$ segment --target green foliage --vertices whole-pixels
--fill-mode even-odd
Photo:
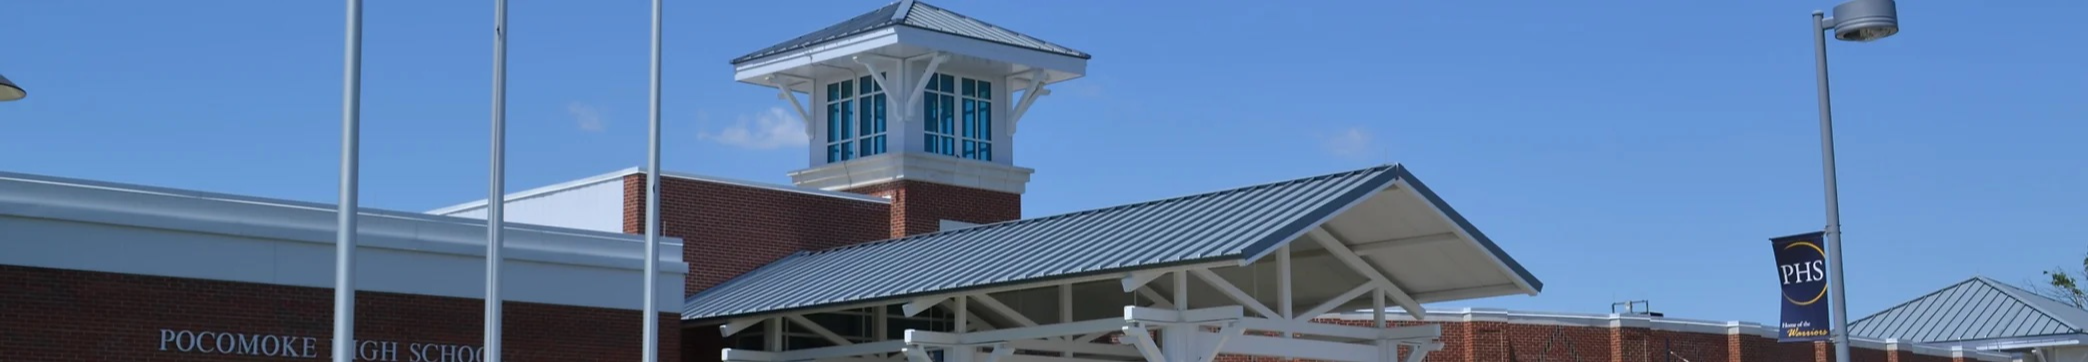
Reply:
[[[2071,271],[2061,268],[2043,271],[2049,278],[2044,287],[2036,291],[2046,296],[2078,308],[2088,308],[2088,292],[2084,292],[2081,286],[2080,278],[2088,278],[2088,258],[2083,258],[2081,270]]]

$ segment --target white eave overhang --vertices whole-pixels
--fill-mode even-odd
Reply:
[[[1041,68],[1046,72],[1047,84],[1077,79],[1085,75],[1087,59],[1041,51],[920,28],[902,24],[735,64],[735,81],[769,87],[776,86],[769,76],[809,80],[819,68],[829,66],[858,67],[850,57],[861,55],[898,59],[912,59],[940,51],[952,55],[952,61],[973,64],[976,68],[995,69],[1009,75],[1027,74],[1033,69]],[[792,86],[793,91],[811,92],[813,85],[806,83]]]

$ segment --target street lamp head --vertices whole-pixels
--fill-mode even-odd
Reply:
[[[1891,36],[1899,31],[1895,2],[1891,0],[1851,0],[1835,6],[1833,10],[1834,23],[1832,27],[1836,39],[1846,41],[1867,42]]]
[[[11,81],[4,77],[4,75],[0,75],[0,102],[19,100],[26,96],[26,92]]]

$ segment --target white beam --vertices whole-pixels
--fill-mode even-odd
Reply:
[[[800,315],[791,315],[784,318],[791,322],[802,327],[826,339],[836,345],[849,345],[855,343]]]
[[[933,360],[926,354],[928,350],[918,347],[907,347],[902,350],[903,354],[907,357],[909,362],[932,362]]]
[[[1132,343],[1146,360],[1150,362],[1162,362],[1167,361],[1167,357],[1162,353],[1148,331],[1141,327],[1131,327],[1127,326],[1122,328],[1125,338],[1129,338]]]
[[[998,300],[986,294],[971,295],[971,299],[987,309],[995,312],[995,313],[1016,323],[1018,327],[1022,327],[1037,326],[1038,324],[1018,311],[1009,307]]]
[[[1431,342],[1423,344],[1415,345],[1411,346],[1408,355],[1403,361],[1406,362],[1423,362],[1430,353],[1437,351],[1443,348],[1444,344],[1440,342]]]
[[[960,344],[980,344],[1071,335],[1096,332],[1104,332],[1119,329],[1126,324],[1126,320],[1121,318],[1107,318],[1071,323],[1046,325],[1033,327],[1004,329],[978,332],[965,334],[960,338]]]
[[[953,295],[944,294],[939,296],[908,298],[900,298],[873,300],[847,304],[827,306],[815,309],[787,310],[770,311],[740,318],[757,320],[786,315],[845,311],[868,308],[883,305],[899,304],[924,299],[947,298]],[[1121,279],[1124,275],[1111,273],[1073,277],[1061,279],[1021,283],[995,287],[964,291],[963,294],[995,293],[1033,289],[1054,286],[1062,284],[1077,284]],[[1217,261],[1165,268],[1157,271],[1172,271],[1199,268],[1210,268],[1228,266],[1239,266],[1238,261]],[[707,324],[692,320],[683,324]],[[922,305],[923,309],[933,304]]]
[[[775,352],[776,361],[801,361],[821,359],[839,359],[871,354],[898,352],[907,346],[902,341],[882,341],[856,344]]]
[[[798,83],[786,83],[774,74],[768,77],[771,82],[779,91],[778,97],[788,100],[794,110],[808,126],[813,122],[811,114],[795,96],[790,88]],[[814,127],[805,127],[808,138],[814,134]]]
[[[1009,130],[1012,134],[1019,126],[1019,122],[1030,107],[1040,97],[1049,93],[1043,89],[1044,84],[1048,82],[1047,75],[1042,68],[1033,68],[1030,78],[1030,84],[1024,95],[1008,118],[1008,124]]]
[[[1171,306],[1175,305],[1172,301],[1149,287],[1139,287],[1137,290],[1137,294],[1150,300],[1154,303],[1155,306]]]
[[[1369,284],[1357,286],[1342,294],[1328,300],[1302,313],[1296,315],[1294,320],[1302,321],[1306,321],[1328,312],[1361,296],[1365,293],[1376,290],[1376,286]]]
[[[898,91],[903,92],[907,104],[899,108],[902,110],[908,110],[914,107],[918,107],[917,103],[921,100],[928,82],[933,81],[935,73],[938,71],[940,65],[949,58],[947,54],[940,52],[935,52],[929,63],[922,74],[921,79],[910,89],[888,90],[889,91]]]
[[[1399,327],[1388,327],[1383,329],[1301,321],[1252,318],[1242,318],[1237,324],[1251,330],[1274,331],[1288,331],[1309,336],[1313,336],[1360,340],[1417,341],[1434,339],[1441,337],[1441,329],[1439,325],[1434,324]]]
[[[904,316],[911,317],[915,316],[927,310],[940,303],[949,297],[945,296],[936,296],[934,297],[927,297],[914,299],[902,306],[902,312]]]
[[[1200,355],[1201,361],[1209,362],[1214,360],[1219,354],[1230,339],[1234,337],[1241,336],[1245,328],[1237,324],[1228,324],[1217,333],[1215,340],[1210,342],[1209,351],[1204,352]],[[1198,334],[1208,334],[1199,331]]]
[[[1172,286],[1173,300],[1176,310],[1189,310],[1189,298],[1188,294],[1189,290],[1187,275],[1184,271],[1173,272]]]
[[[998,362],[1010,355],[1015,350],[1004,344],[994,346],[990,352],[985,358],[980,361],[984,362]]]
[[[902,97],[891,97],[889,90],[895,90],[893,83],[889,82],[887,77],[873,64],[862,59],[865,55],[869,55],[886,60],[898,62],[899,60],[895,58],[885,56],[870,54],[863,54],[861,55],[851,56],[851,60],[864,66],[877,86],[888,91],[887,106],[892,108],[896,116],[902,119],[911,114],[905,111],[908,109],[900,106],[907,103]],[[902,68],[900,73],[904,73],[903,68],[904,64],[900,63]]]
[[[1371,280],[1397,301],[1412,316],[1417,319],[1424,319],[1426,310],[1416,301],[1377,269],[1350,250],[1344,242],[1325,230],[1324,225],[1310,229],[1307,233],[1333,256],[1351,269]]]
[[[1260,316],[1268,318],[1277,318],[1282,316],[1272,311],[1259,301],[1250,296],[1222,277],[1206,269],[1198,269],[1189,271],[1236,302],[1256,312]]]
[[[1168,271],[1135,271],[1124,275],[1121,284],[1124,292],[1131,292],[1143,287],[1152,281],[1166,274]]]
[[[763,324],[764,328],[764,333],[762,337],[764,340],[766,350],[774,352],[785,350],[785,341],[782,336],[783,331],[782,326],[782,318],[768,318]]]
[[[1106,332],[1119,329],[1127,323],[1123,318],[1109,318],[1070,323],[1045,325],[1030,327],[993,330],[965,333],[951,333],[915,330],[906,330],[903,342],[915,345],[979,345],[1053,337],[1095,332]]]
[[[1126,306],[1123,320],[1159,324],[1191,324],[1214,323],[1241,319],[1244,315],[1242,308],[1235,305],[1223,306],[1182,311],[1146,307]]]
[[[1117,344],[1101,344],[1052,340],[1015,340],[1007,342],[1009,346],[1023,350],[1048,351],[1097,355],[1104,355],[1130,357],[1137,357],[1142,356],[1135,347]],[[1018,355],[1018,357],[1031,357],[1028,355]],[[1114,329],[1109,332],[1118,332]]]
[[[765,319],[750,318],[748,319],[738,319],[729,321],[725,324],[719,326],[721,337],[729,337],[750,327],[757,325]]]
[[[1228,344],[1219,350],[1224,353],[1298,358],[1328,361],[1346,361],[1355,362],[1378,361],[1377,346],[1301,339],[1289,339],[1251,335],[1242,335],[1232,338]]]
[[[727,362],[762,362],[783,361],[779,355],[771,352],[726,348],[721,350],[721,360]]]

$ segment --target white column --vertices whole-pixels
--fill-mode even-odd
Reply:
[[[968,333],[970,316],[968,309],[968,296],[964,295],[955,296],[953,305],[955,312],[955,334],[963,334]],[[959,347],[946,349],[944,360],[952,362],[969,362],[976,361],[975,355],[976,347]]]
[[[1200,329],[1196,326],[1183,324],[1168,325],[1161,329],[1161,339],[1159,343],[1163,355],[1172,361],[1195,361],[1198,349],[1196,336]],[[1184,312],[1189,310],[1188,295],[1188,280],[1186,272],[1178,271],[1172,273],[1173,281],[1174,308],[1178,312]]]

